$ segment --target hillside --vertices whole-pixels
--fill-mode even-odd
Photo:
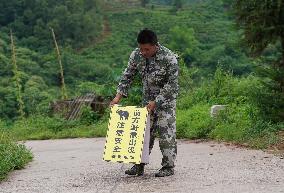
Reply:
[[[78,120],[67,121],[62,115],[51,112],[50,103],[61,99],[64,94],[60,91],[61,83],[59,62],[55,51],[51,28],[55,31],[56,38],[60,50],[68,99],[93,92],[105,98],[114,96],[119,79],[132,50],[137,47],[136,36],[141,29],[150,28],[157,32],[159,42],[179,54],[179,82],[180,88],[177,104],[177,137],[189,139],[208,139],[231,142],[247,147],[258,148],[283,149],[284,107],[284,62],[282,69],[280,64],[284,49],[277,34],[282,31],[281,25],[266,28],[261,25],[251,31],[250,19],[258,18],[256,24],[274,25],[279,17],[274,13],[284,14],[284,4],[279,1],[268,1],[262,2],[253,7],[246,6],[234,7],[230,0],[153,0],[149,1],[125,0],[14,0],[0,2],[0,137],[0,143],[5,150],[0,160],[0,179],[5,178],[8,172],[16,168],[22,168],[32,157],[30,152],[23,146],[16,145],[16,140],[91,137],[104,137],[107,131],[109,107],[102,114],[92,111],[90,107],[83,107],[81,116]],[[136,77],[128,98],[122,100],[122,105],[139,105],[141,101],[141,77]],[[210,115],[210,107],[217,104],[226,106],[214,119]],[[262,51],[258,58],[249,57],[250,49],[259,44]],[[11,32],[13,36],[16,60],[12,61]],[[261,6],[265,3],[275,3],[280,2],[280,6]],[[251,43],[250,37],[262,40]],[[263,22],[263,12],[269,19]],[[233,1],[248,4],[252,1]],[[249,19],[245,21],[235,20],[241,18]],[[244,17],[237,17],[237,12]],[[254,12],[245,10],[251,8]],[[260,31],[262,36],[257,35]]]
[[[178,103],[178,118],[177,122],[178,130],[178,137],[195,138],[209,138],[247,143],[256,147],[264,147],[277,142],[277,133],[282,127],[282,122],[277,113],[281,107],[270,100],[273,96],[276,101],[281,98],[273,94],[260,77],[256,75],[256,65],[259,61],[248,57],[248,50],[240,42],[241,30],[237,29],[233,16],[227,11],[228,7],[224,6],[223,1],[190,1],[181,8],[176,9],[169,5],[153,1],[144,8],[139,5],[126,3],[121,6],[119,1],[115,3],[99,4],[102,8],[97,11],[101,23],[99,28],[95,29],[96,36],[81,44],[80,39],[75,38],[65,37],[55,29],[61,52],[68,97],[72,98],[76,96],[93,92],[103,96],[113,96],[120,76],[127,63],[130,52],[137,46],[136,39],[137,33],[144,28],[150,28],[157,32],[160,42],[180,55],[180,93]],[[60,87],[60,73],[57,58],[53,48],[52,37],[46,34],[45,42],[50,42],[38,49],[32,45],[28,45],[20,31],[13,28],[15,36],[17,63],[22,87],[21,92],[28,121],[25,126],[18,118],[18,106],[15,93],[16,89],[12,71],[10,43],[8,27],[13,27],[13,22],[3,29],[0,36],[2,48],[0,50],[1,80],[0,93],[1,107],[0,111],[1,119],[8,123],[9,127],[15,128],[19,136],[26,138],[42,138],[104,135],[107,116],[100,117],[101,121],[97,127],[98,116],[87,110],[84,119],[84,123],[95,124],[90,127],[86,124],[87,132],[80,133],[80,121],[68,123],[50,114],[49,109],[50,102],[61,98]],[[138,77],[130,92],[130,97],[123,101],[123,105],[140,104],[141,96],[141,90]],[[224,104],[228,106],[228,110],[217,120],[211,119],[208,112],[213,104]],[[66,5],[67,17],[78,12],[72,9],[72,4]],[[268,59],[275,58],[273,51],[264,56]],[[21,127],[25,127],[22,135],[18,131]],[[66,28],[64,34],[68,32],[71,28]],[[93,131],[93,126],[101,129]],[[47,11],[53,6],[49,4]],[[54,4],[60,7],[62,4]],[[39,130],[30,129],[34,127]],[[78,23],[73,24],[78,27]],[[80,29],[78,33],[82,35]]]
[[[211,74],[212,75],[218,63],[222,65],[228,70],[233,70],[235,74],[247,74],[252,70],[248,60],[237,44],[238,33],[233,29],[234,23],[225,13],[220,3],[208,3],[204,2],[188,6],[177,12],[173,12],[170,7],[160,7],[152,9],[145,9],[137,7],[124,8],[124,10],[117,12],[109,11],[105,13],[104,25],[107,21],[108,29],[102,31],[108,35],[101,34],[102,39],[98,38],[101,41],[88,41],[92,44],[86,44],[82,50],[78,53],[67,47],[63,48],[61,43],[62,59],[64,67],[65,79],[66,84],[69,91],[69,96],[73,96],[80,93],[79,88],[85,82],[93,82],[91,89],[102,88],[98,85],[105,84],[109,84],[103,94],[111,95],[122,70],[127,63],[130,51],[136,47],[136,36],[139,30],[146,27],[150,28],[156,31],[159,36],[160,42],[182,55],[185,60],[188,67],[193,67],[201,68],[199,76]],[[29,104],[30,99],[35,101],[35,106],[43,104],[47,104],[49,100],[59,98],[58,91],[60,82],[59,75],[59,68],[55,53],[52,49],[53,45],[51,34],[48,42],[45,46],[50,48],[49,53],[41,52],[41,49],[31,49],[26,47],[26,41],[22,38],[16,39],[16,43],[18,66],[21,73],[21,78],[24,94],[31,91],[37,93],[32,96],[24,96],[28,111],[35,108]],[[3,104],[8,104],[8,107],[1,108],[2,117],[11,118],[15,116],[15,104],[10,102],[14,99],[6,91],[10,78],[12,77],[11,66],[9,68],[10,54],[9,44],[10,40],[5,28],[1,34],[2,43],[1,55],[3,59],[1,63],[3,67],[1,79],[2,85],[6,87],[2,94]],[[33,89],[26,87],[32,83]],[[12,84],[9,85],[8,90],[12,90]],[[15,31],[16,37],[21,31]],[[58,33],[58,38],[60,38],[61,33]],[[49,88],[46,93],[46,86]]]

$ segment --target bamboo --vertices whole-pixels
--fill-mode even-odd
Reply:
[[[19,106],[18,112],[20,116],[20,118],[24,118],[25,115],[24,110],[24,103],[22,99],[21,89],[22,87],[20,82],[20,78],[18,69],[17,65],[16,54],[14,40],[12,30],[10,30],[11,48],[12,62],[13,66],[13,70],[14,76],[13,78],[15,82],[16,86],[16,99],[18,103],[18,108]]]
[[[67,99],[67,95],[66,90],[64,78],[64,73],[61,57],[59,48],[57,42],[55,34],[53,28],[50,28],[52,33],[53,38],[55,46],[55,48],[57,55],[58,60],[60,68],[61,82],[61,95],[63,100],[66,100]]]

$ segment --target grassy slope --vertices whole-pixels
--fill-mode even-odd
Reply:
[[[136,38],[138,31],[146,27],[156,31],[159,37],[160,42],[164,44],[169,43],[168,34],[170,29],[175,26],[186,27],[191,27],[196,31],[197,39],[208,49],[212,48],[213,46],[225,44],[228,40],[233,39],[238,35],[235,32],[231,30],[234,24],[227,17],[222,8],[215,8],[218,6],[209,6],[206,4],[200,4],[189,7],[187,7],[176,13],[171,12],[171,8],[167,7],[163,8],[156,8],[153,10],[149,9],[133,8],[125,9],[118,12],[107,12],[107,15],[112,33],[111,36],[104,41],[97,45],[92,46],[84,51],[83,53],[86,57],[94,59],[96,63],[103,63],[107,65],[113,65],[113,61],[116,61],[117,65],[121,67],[121,65],[126,65],[128,57],[130,51],[137,46],[136,42]]]
[[[126,65],[131,50],[137,46],[135,41],[137,33],[140,29],[147,27],[153,29],[158,33],[161,43],[167,45],[169,42],[168,34],[170,29],[176,26],[189,27],[194,29],[196,33],[196,38],[199,39],[201,52],[200,58],[208,57],[207,53],[211,54],[211,60],[217,62],[217,54],[215,48],[234,45],[238,39],[238,33],[233,28],[234,24],[224,12],[223,8],[219,4],[210,3],[212,4],[203,3],[205,4],[197,4],[187,7],[176,13],[171,12],[170,7],[162,7],[151,9],[132,8],[106,12],[106,17],[111,31],[102,41],[96,42],[88,48],[81,50],[80,57],[92,64],[94,69],[98,64],[111,67],[112,71],[118,78],[121,72]],[[250,142],[252,146],[259,147],[263,147],[276,142],[275,135],[271,132],[273,128],[270,124],[259,122],[260,128],[270,128],[267,130],[259,130],[254,135],[251,126],[255,124],[250,117],[251,109],[258,111],[251,103],[248,90],[249,91],[258,86],[258,81],[252,77],[240,79],[225,75],[220,78],[215,79],[216,85],[212,87],[212,81],[188,92],[182,92],[178,105],[178,110],[177,123],[178,129],[177,133],[179,138],[206,138],[210,137],[215,139],[233,141],[244,143]],[[32,117],[24,123],[20,121],[15,124],[12,132],[17,133],[17,139],[42,139],[76,137],[85,137],[104,136],[106,132],[107,122],[107,116],[103,120],[95,125],[84,125],[79,122],[67,123],[65,121],[52,118],[47,120],[45,117]],[[227,113],[231,116],[225,118],[218,123],[210,118],[208,113],[211,105],[217,103],[229,104],[233,111]],[[241,56],[236,59],[241,66],[247,59]],[[222,88],[224,93],[215,93]],[[116,86],[115,81],[112,81],[112,86]],[[206,65],[216,65],[210,62]],[[188,90],[185,87],[180,90]],[[225,84],[217,85],[221,82]],[[185,72],[184,77],[188,76]],[[253,135],[248,138],[247,135]],[[196,63],[201,66],[205,65]]]
[[[175,26],[189,27],[194,29],[196,33],[196,37],[201,44],[200,49],[205,53],[212,53],[216,47],[220,47],[236,43],[235,40],[238,39],[238,34],[233,28],[234,24],[225,14],[223,9],[217,5],[199,4],[195,4],[184,9],[176,13],[171,12],[169,7],[161,7],[156,6],[154,10],[137,8],[121,9],[121,8],[116,11],[108,11],[105,15],[111,31],[103,40],[94,43],[88,48],[80,51],[80,61],[86,61],[93,65],[92,68],[97,64],[109,66],[118,77],[127,63],[129,54],[136,45],[135,39],[138,31],[143,28],[147,27],[157,31],[161,43],[167,45],[169,42],[168,36],[169,30]],[[275,143],[276,137],[271,131],[256,131],[260,133],[252,136],[253,140],[243,138],[247,135],[246,126],[252,124],[249,119],[244,119],[246,115],[240,112],[248,110],[244,105],[230,113],[235,115],[227,118],[227,122],[221,122],[218,124],[210,118],[208,113],[210,105],[217,101],[200,100],[200,96],[208,95],[208,87],[204,87],[193,91],[187,96],[182,95],[178,103],[177,119],[178,137],[183,138],[206,138],[210,137],[216,139],[245,143],[249,142],[251,146],[258,147],[264,147],[272,143]],[[84,137],[105,136],[108,121],[107,117],[94,125],[88,125],[77,121],[68,123],[63,120],[52,118],[48,118],[39,116],[16,122],[12,127],[12,132],[17,140],[30,139],[42,139],[59,138]],[[6,177],[7,173],[12,170],[22,168],[32,157],[30,152],[21,145],[17,145],[9,140],[6,140],[6,136],[1,134],[0,143],[0,180]],[[230,81],[243,86],[245,91],[250,85],[243,82],[253,82],[249,79],[239,80],[235,79]],[[228,96],[233,98],[238,96],[226,94]],[[246,93],[239,96],[242,100]],[[263,127],[269,127],[270,125],[263,124]],[[240,59],[239,64],[243,63],[242,58]],[[239,88],[233,87],[240,92]]]
[[[145,27],[155,30],[158,34],[161,43],[167,45],[169,42],[168,36],[169,30],[175,26],[193,28],[200,45],[201,53],[200,58],[208,58],[214,61],[215,58],[215,63],[197,64],[206,68],[206,65],[215,65],[218,61],[218,54],[222,54],[225,59],[229,53],[224,52],[224,47],[234,48],[238,43],[239,37],[239,33],[234,27],[234,21],[227,16],[221,5],[216,2],[211,4],[205,3],[191,5],[176,13],[171,12],[171,8],[165,7],[150,9],[120,9],[116,12],[109,12],[108,17],[112,33],[110,37],[98,45],[89,48],[84,51],[84,55],[97,62],[106,64],[112,66],[116,74],[120,74],[124,66],[127,64],[128,56],[132,49],[136,47],[135,39],[138,31]],[[254,93],[253,88],[260,87],[258,80],[251,77],[239,79],[224,75],[222,81],[226,82],[220,85],[216,85],[216,90],[224,89],[223,96],[212,95],[215,91],[211,89],[210,82],[203,88],[192,91],[189,96],[181,95],[177,115],[178,137],[184,138],[213,138],[219,140],[234,141],[240,143],[247,143],[251,146],[259,148],[266,147],[277,142],[277,137],[274,133],[280,126],[274,126],[269,123],[263,122],[259,118],[256,120],[250,115],[256,113],[259,109],[252,103]],[[229,104],[231,109],[225,121],[223,120],[217,122],[209,117],[210,105],[217,104]],[[248,58],[244,55],[239,55],[234,58],[235,60],[224,64],[230,67],[231,63],[235,62],[244,69],[249,69],[250,64]],[[195,99],[201,94],[206,95],[206,97],[212,99]],[[198,103],[192,100],[200,100]],[[217,78],[216,82],[221,81]],[[211,56],[207,56],[208,52]]]

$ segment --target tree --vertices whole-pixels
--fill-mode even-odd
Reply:
[[[141,0],[141,5],[142,7],[146,7],[146,6],[149,2],[151,0]]]
[[[184,3],[183,0],[174,0],[173,4],[176,10],[178,10],[182,8]]]
[[[1,30],[6,27],[7,29],[12,28],[16,36],[20,41],[20,42],[33,48],[50,47],[50,40],[49,27],[53,28],[56,34],[59,34],[58,40],[62,46],[62,44],[70,44],[74,47],[82,46],[94,39],[99,35],[102,29],[102,21],[101,8],[103,1],[101,0],[56,0],[12,0],[10,1],[0,2],[0,10],[2,10],[0,14],[0,22]]]
[[[263,1],[251,0],[237,0],[233,5],[237,21],[239,26],[244,29],[245,41],[250,47],[252,53],[259,56],[270,43],[274,43],[278,40],[280,40],[282,47],[282,61],[279,65],[284,65],[283,60],[284,62],[284,4],[283,0],[267,0]]]
[[[194,61],[199,54],[199,47],[198,49],[199,43],[197,39],[196,40],[194,29],[192,28],[182,27],[176,26],[169,30],[169,40],[170,38],[169,47],[172,49],[180,53],[186,64],[188,64],[188,65]]]
[[[262,1],[254,0],[235,0],[237,1],[232,1],[232,5],[234,14],[235,14],[238,26],[244,30],[244,42],[248,45],[251,52],[254,56],[261,56],[265,50],[269,45],[275,45],[280,44],[279,51],[279,56],[274,62],[271,69],[267,71],[266,76],[271,80],[269,84],[271,89],[274,94],[273,98],[279,98],[273,102],[278,104],[270,104],[275,107],[273,111],[278,107],[278,115],[282,112],[283,114],[284,102],[284,0],[266,0]],[[228,0],[225,0],[225,4],[228,5]],[[281,115],[284,119],[284,114]]]
[[[31,76],[24,86],[24,90],[23,99],[25,102],[25,107],[27,114],[34,114],[38,113],[47,112],[47,111],[49,104],[49,102],[53,99],[48,91],[48,87],[42,78],[43,77],[35,76]]]

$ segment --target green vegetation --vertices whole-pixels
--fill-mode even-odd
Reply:
[[[284,105],[284,27],[283,29],[284,21],[284,5],[282,1],[267,1],[260,3],[254,0],[245,1],[239,0],[234,2],[232,6],[239,26],[243,29],[245,35],[243,39],[246,44],[249,45],[250,51],[253,55],[261,56],[265,52],[268,56],[266,49],[273,49],[274,53],[267,61],[267,57],[262,58],[260,70],[262,76],[267,79],[265,82],[273,94],[274,96],[270,95],[269,99],[263,100],[264,105],[274,109],[271,111],[267,111],[267,116],[274,120],[280,121],[284,119],[284,111],[283,113]],[[275,101],[270,102],[271,97],[275,98]],[[274,107],[276,103],[278,107]]]
[[[17,140],[105,136],[109,111],[100,116],[86,107],[83,111],[83,115],[79,120],[67,121],[57,115],[52,115],[49,108],[50,102],[61,98],[60,88],[62,80],[50,28],[54,28],[61,55],[67,94],[69,98],[94,92],[105,97],[114,95],[119,78],[128,61],[129,54],[137,46],[136,37],[139,30],[146,27],[157,31],[160,43],[179,53],[180,75],[180,93],[177,108],[177,134],[179,138],[199,139],[200,138],[230,141],[258,148],[265,148],[278,142],[278,132],[284,128],[283,113],[284,104],[283,85],[283,48],[282,43],[283,25],[272,26],[282,22],[283,4],[272,4],[279,1],[263,1],[272,5],[266,6],[259,2],[255,8],[251,7],[256,1],[237,1],[233,5],[230,0],[185,0],[181,1],[167,0],[137,1],[128,6],[120,2],[93,0],[27,1],[13,0],[1,4],[0,23],[0,116],[5,124],[3,132]],[[121,102],[128,105],[140,105],[141,91],[140,77],[137,77],[130,91],[130,97]],[[211,118],[209,113],[211,105],[219,104],[228,106],[215,119]],[[10,29],[14,31],[15,56],[17,67],[16,79],[13,66],[10,36]],[[20,119],[18,94],[20,89],[25,118]],[[248,53],[257,53],[259,58],[251,58]],[[267,17],[261,17],[264,5]],[[274,18],[275,9],[281,18]],[[250,12],[245,8],[254,9]],[[249,18],[256,19],[252,22]],[[249,24],[253,22],[255,26]],[[242,36],[245,41],[241,41]],[[13,83],[18,82],[18,86]]]
[[[62,118],[55,117],[37,116],[31,116],[24,120],[20,120],[15,122],[10,130],[10,135],[14,136],[18,140],[25,140],[48,139],[65,138],[88,137],[102,137],[106,135],[107,127],[107,123],[108,119],[104,118],[99,121],[94,121],[94,115],[86,114],[88,115],[83,116],[79,122],[79,120],[71,121],[67,121]]]
[[[3,26],[1,31],[8,32],[11,27],[16,35],[26,47],[30,47],[39,49],[50,48],[50,38],[51,36],[49,27],[53,28],[60,38],[60,42],[74,46],[81,46],[97,37],[100,33],[102,21],[102,16],[100,10],[102,1],[98,0],[73,0],[69,1],[65,0],[39,0],[41,1],[33,0],[12,0],[3,2],[0,5],[0,9],[6,11],[1,11],[0,16],[0,26]]]
[[[206,81],[200,86],[189,91],[188,95],[183,95],[179,101],[178,105],[177,120],[178,136],[195,139],[204,138],[209,138],[218,140],[233,141],[242,144],[246,144],[252,147],[259,148],[265,148],[273,144],[276,144],[278,140],[276,132],[283,128],[284,124],[280,123],[273,124],[262,111],[262,107],[259,103],[259,99],[266,95],[270,92],[262,83],[261,79],[252,75],[240,78],[235,77],[230,73],[224,72],[220,67],[216,71],[213,79]],[[220,112],[217,118],[211,118],[209,113],[210,107],[215,104],[223,104],[227,105],[226,109]]]
[[[8,173],[9,172],[15,169],[21,169],[32,159],[32,155],[30,151],[26,149],[25,145],[15,143],[15,142],[10,139],[9,138],[7,134],[1,129],[0,132],[0,180],[1,180],[5,179]],[[0,121],[1,127],[4,126]]]

